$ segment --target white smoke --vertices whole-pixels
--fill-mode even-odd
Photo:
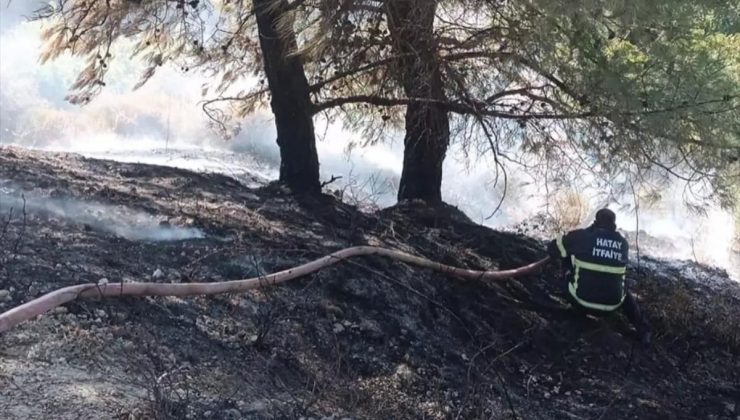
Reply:
[[[0,213],[5,217],[21,218],[30,215],[41,217],[54,217],[95,230],[104,231],[129,240],[158,241],[171,241],[204,238],[205,234],[200,229],[187,227],[171,226],[162,219],[143,212],[134,210],[128,207],[105,204],[68,198],[54,197],[48,197],[32,191],[24,191],[6,181],[0,180]]]
[[[163,67],[142,89],[131,91],[143,67],[134,61],[114,60],[110,69],[108,85],[100,96],[83,108],[68,105],[63,99],[82,64],[69,56],[41,67],[38,62],[40,24],[24,22],[20,15],[30,13],[35,3],[15,1],[0,11],[0,142],[49,150],[72,151],[92,157],[175,166],[191,169],[225,173],[246,182],[276,179],[279,166],[279,154],[275,141],[275,131],[269,111],[249,116],[236,139],[224,141],[209,129],[208,121],[198,105],[203,79],[196,75],[184,75],[172,68]],[[495,177],[490,159],[484,158],[469,170],[465,154],[454,146],[444,164],[443,198],[467,213],[475,221],[496,227],[512,226],[545,209],[545,193],[523,171],[510,168],[507,197],[497,214],[489,218],[501,198],[501,182],[494,188]],[[650,247],[652,255],[694,260],[738,271],[737,254],[730,251],[735,234],[731,214],[717,208],[709,209],[706,217],[687,212],[679,193],[670,193],[653,207],[641,206],[639,228],[647,235],[658,238],[664,246]],[[322,177],[343,176],[333,186],[354,192],[361,199],[371,199],[382,207],[394,204],[402,161],[402,138],[399,132],[393,142],[354,150],[349,156],[345,151],[349,140],[358,137],[338,126],[316,121],[316,127],[321,139],[318,144]],[[620,226],[628,230],[636,230],[635,215],[628,211],[620,211]],[[125,57],[123,45],[113,56]],[[598,194],[594,194],[591,204],[598,205]]]

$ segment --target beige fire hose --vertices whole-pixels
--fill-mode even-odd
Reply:
[[[426,268],[461,278],[477,280],[497,280],[523,276],[534,272],[545,264],[550,258],[545,258],[531,264],[514,269],[498,271],[480,271],[458,268],[399,251],[373,246],[357,246],[344,249],[299,266],[264,276],[247,279],[221,282],[205,283],[168,284],[160,283],[116,283],[98,284],[90,283],[67,287],[54,291],[0,314],[0,333],[6,332],[11,328],[66,303],[81,298],[132,296],[192,296],[242,292],[263,286],[274,285],[304,276],[335,264],[349,258],[363,256],[378,255]]]

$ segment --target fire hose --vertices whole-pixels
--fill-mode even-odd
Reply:
[[[464,279],[479,280],[498,280],[523,276],[533,273],[545,264],[550,258],[545,258],[528,265],[513,269],[496,271],[481,271],[460,268],[444,264],[400,251],[374,246],[358,246],[343,249],[299,266],[270,274],[247,279],[208,283],[153,283],[135,282],[99,284],[91,283],[65,287],[49,293],[0,314],[0,334],[21,323],[43,314],[57,307],[80,298],[94,298],[128,296],[166,296],[181,297],[230,293],[237,293],[265,286],[277,285],[309,274],[333,265],[350,258],[375,255],[385,257]]]

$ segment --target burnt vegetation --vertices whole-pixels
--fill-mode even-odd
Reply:
[[[735,327],[740,320],[740,287],[720,271],[690,263],[675,264],[643,258],[628,268],[628,277],[655,329],[654,347],[642,349],[624,318],[586,318],[571,310],[557,291],[554,268],[521,279],[496,282],[462,281],[386,259],[368,257],[324,270],[280,287],[256,289],[245,293],[193,298],[79,300],[1,335],[0,408],[12,418],[46,417],[193,418],[289,418],[337,416],[355,418],[586,418],[698,418],[733,419],[737,414],[738,335]],[[250,190],[223,176],[195,174],[181,170],[16,150],[0,155],[0,174],[42,197],[49,195],[101,200],[103,191],[136,191],[136,201],[126,194],[104,195],[110,204],[125,205],[180,223],[190,219],[206,232],[205,238],[162,242],[132,240],[58,216],[28,212],[24,237],[14,263],[6,266],[0,281],[0,312],[53,289],[83,282],[118,281],[190,282],[245,278],[280,270],[351,245],[378,245],[411,252],[445,263],[477,269],[505,269],[523,265],[543,256],[543,244],[520,234],[497,232],[475,224],[452,207],[432,209],[413,201],[369,214],[330,197],[306,199],[274,185]],[[8,230],[21,229],[21,219],[14,218]],[[178,194],[165,193],[174,186],[184,186]]]
[[[414,253],[448,264],[482,270],[515,268],[543,257],[542,243],[522,235],[491,231],[442,202],[443,161],[455,141],[469,157],[488,156],[502,201],[509,192],[508,171],[515,166],[542,180],[561,214],[580,206],[579,188],[600,188],[608,199],[630,195],[655,199],[670,180],[682,180],[694,206],[715,200],[730,207],[740,194],[740,48],[738,8],[734,1],[600,2],[553,0],[54,0],[34,16],[45,22],[43,62],[70,54],[86,60],[67,100],[82,107],[107,87],[111,64],[124,43],[142,68],[140,88],[164,65],[209,75],[200,104],[217,132],[229,138],[246,115],[268,107],[274,114],[280,158],[279,183],[250,190],[229,177],[17,150],[0,154],[0,176],[44,196],[69,196],[127,206],[205,231],[203,238],[164,242],[133,240],[61,217],[4,210],[0,235],[0,312],[47,291],[83,282],[132,281],[179,282],[228,280],[270,273],[352,245],[379,245]],[[492,283],[464,282],[375,257],[315,273],[284,287],[193,299],[128,299],[74,302],[0,337],[0,411],[18,417],[215,418],[301,418],[339,415],[355,418],[714,418],[735,418],[738,414],[740,290],[725,273],[688,263],[681,267],[647,259],[629,267],[629,277],[655,326],[654,349],[636,348],[632,332],[620,317],[601,319],[576,315],[558,295],[551,270],[519,280]],[[373,189],[397,188],[399,204],[379,211],[355,180],[329,195],[334,178],[321,182],[315,123],[340,123],[362,135],[355,148],[403,136],[404,154],[399,185],[390,187],[369,179]],[[564,229],[574,222],[560,218]]]

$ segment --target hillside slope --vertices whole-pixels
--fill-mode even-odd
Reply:
[[[193,298],[121,299],[75,302],[0,336],[0,410],[5,418],[167,418],[178,419],[303,418],[684,419],[740,419],[740,287],[721,272],[692,264],[644,260],[630,268],[629,277],[657,334],[652,349],[636,347],[629,327],[620,316],[607,319],[584,318],[568,310],[550,281],[557,274],[554,266],[536,276],[496,283],[466,282],[378,257],[350,261],[286,285],[243,294]],[[369,215],[331,198],[298,201],[274,185],[252,190],[225,176],[193,173],[178,169],[86,159],[77,156],[2,149],[0,156],[0,207],[5,221],[0,244],[0,312],[58,287],[99,280],[181,282],[244,278],[283,269],[348,246],[366,244],[392,247],[454,265],[478,269],[512,268],[543,257],[543,244],[523,236],[498,232],[473,224],[454,208],[430,209],[412,202]]]

